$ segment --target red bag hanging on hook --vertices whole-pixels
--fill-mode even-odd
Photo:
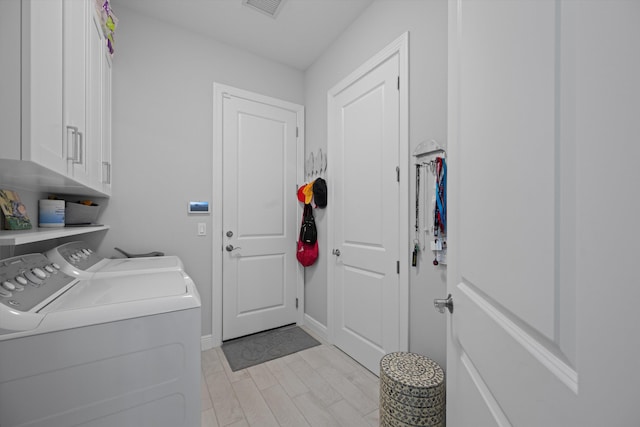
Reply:
[[[296,255],[298,260],[302,265],[306,267],[314,264],[318,256],[318,244],[317,240],[314,244],[308,244],[298,240],[297,249],[297,253]]]

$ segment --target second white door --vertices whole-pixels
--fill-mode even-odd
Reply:
[[[399,155],[399,54],[395,53],[365,72],[360,78],[330,94],[329,102],[330,130],[333,143],[330,149],[332,167],[334,215],[333,228],[335,262],[333,269],[333,296],[332,300],[333,342],[340,348],[374,373],[378,374],[380,358],[387,352],[400,350],[400,328],[399,213],[400,197],[398,177]]]
[[[297,122],[301,107],[276,100],[243,92],[246,96],[223,95],[223,262],[223,318],[222,339],[226,340],[293,323],[297,320],[296,297],[297,263],[295,254],[298,225],[296,196]]]

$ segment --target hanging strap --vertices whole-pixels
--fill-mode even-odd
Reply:
[[[442,158],[438,157],[437,162],[436,191],[437,217],[436,217],[440,227],[441,232],[446,233],[446,161]]]
[[[416,182],[415,205],[415,227],[416,239],[418,239],[419,233],[419,205],[420,173],[421,165],[416,163]]]
[[[312,213],[311,209],[312,209],[311,205],[309,204],[305,204],[303,210],[302,218],[301,223],[299,234],[299,241],[302,241],[303,227],[305,221],[310,213]]]

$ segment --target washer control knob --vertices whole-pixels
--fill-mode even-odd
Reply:
[[[52,263],[51,266],[57,270],[60,270],[61,267],[56,263]]]
[[[3,281],[1,284],[2,287],[8,291],[12,291],[16,290],[16,285],[8,281]]]
[[[90,249],[83,249],[82,252],[87,255],[87,256],[91,254],[91,253]]]
[[[31,282],[38,286],[42,284],[43,282],[43,280],[42,280],[35,275],[32,271],[26,271],[24,274],[25,277]]]
[[[38,267],[35,267],[32,271],[38,278],[43,280],[46,279],[47,275],[45,272],[45,271]]]
[[[24,277],[20,275],[21,276],[16,276],[14,280],[21,285],[25,286],[29,283],[28,282]]]
[[[2,288],[0,288],[0,297],[4,298],[8,298],[12,296],[12,293]]]
[[[55,270],[54,269],[51,265],[48,265],[44,267],[44,270],[48,272],[49,273],[54,273]]]

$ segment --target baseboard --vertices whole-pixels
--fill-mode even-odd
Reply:
[[[309,314],[304,314],[304,325],[317,335],[324,340],[328,342],[328,336],[327,327],[308,315]]]
[[[212,335],[208,335],[204,336],[201,336],[201,351],[209,350],[210,349],[214,348],[214,344]]]

